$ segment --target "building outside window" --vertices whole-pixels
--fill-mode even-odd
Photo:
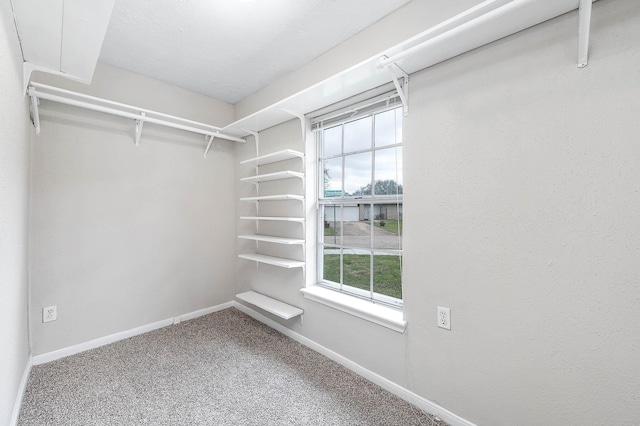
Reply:
[[[346,119],[315,120],[318,151],[319,188],[318,194],[318,284],[356,296],[397,307],[402,307],[402,238],[403,216],[402,141],[402,109],[388,100],[374,107],[362,108],[366,112],[351,110]]]

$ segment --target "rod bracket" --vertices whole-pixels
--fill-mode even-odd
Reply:
[[[143,125],[144,125],[145,112],[141,112],[141,118],[135,120],[136,125],[135,136],[135,145],[139,147],[139,142],[141,137]]]
[[[30,92],[31,100],[31,111],[33,126],[34,124],[36,134],[39,134],[41,129],[40,128],[39,105],[39,98]]]
[[[219,134],[212,134],[208,139],[208,141],[207,146],[204,152],[204,158],[206,158],[209,151],[212,145],[213,139]]]
[[[579,7],[579,22],[578,37],[579,41],[578,54],[578,68],[585,68],[588,64],[588,57],[589,43],[590,29],[592,5],[592,0],[580,0]]]
[[[408,105],[409,87],[409,77],[407,73],[403,70],[395,63],[391,63],[385,66],[385,67],[389,72],[402,103],[403,107],[403,115],[407,117],[409,109]],[[381,64],[382,63],[389,58],[388,57],[383,55],[380,60]]]

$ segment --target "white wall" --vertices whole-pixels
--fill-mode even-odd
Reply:
[[[22,58],[9,1],[1,1],[0,6],[0,271],[0,327],[1,345],[0,356],[0,424],[9,424],[19,388],[21,379],[29,358],[27,314],[28,280],[27,260],[28,256],[28,200],[29,178],[29,152],[30,134],[28,104],[22,95]]]
[[[239,275],[238,289],[251,285],[305,309],[304,326],[297,321],[283,323],[312,340],[409,389],[472,422],[483,425],[570,424],[638,424],[640,420],[640,202],[640,127],[637,116],[640,109],[640,5],[634,0],[603,0],[594,3],[590,66],[577,69],[577,15],[576,11],[411,76],[410,113],[405,122],[405,253],[404,286],[407,333],[402,335],[311,302],[285,290],[301,286],[299,277],[283,272]],[[296,89],[305,78],[298,71],[244,102],[241,111],[253,111],[268,99],[276,100],[275,88]],[[346,43],[304,68],[319,68],[315,76],[340,65],[324,63],[329,56],[348,65]],[[436,328],[436,306],[451,307],[452,331]],[[288,123],[268,131],[276,145],[294,134],[295,128]],[[410,28],[424,17],[403,15],[406,11],[366,30],[371,35],[402,15]]]
[[[409,329],[408,342],[417,391],[478,424],[639,424],[640,418],[640,154],[638,114],[640,110],[640,4],[632,0],[594,2],[590,64],[586,69],[576,69],[577,13],[571,13],[413,76],[411,84],[411,113],[407,119],[405,153],[406,235],[419,237],[406,239],[405,275]],[[452,332],[441,332],[432,326],[436,304],[452,308]]]
[[[229,301],[233,297],[235,235],[230,224],[234,223],[234,142],[216,140],[207,158],[203,158],[205,137],[186,132],[145,124],[139,148],[134,145],[134,121],[41,101],[42,132],[35,140],[32,152],[32,234],[30,315],[33,353],[37,355]],[[233,109],[230,105],[104,64],[99,64],[91,87],[45,76],[36,76],[39,81],[68,87],[102,97],[221,126],[232,121]],[[58,321],[43,324],[40,317],[41,307],[58,305]]]

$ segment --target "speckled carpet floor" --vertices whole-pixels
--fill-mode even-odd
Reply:
[[[219,312],[171,326],[42,365],[34,366],[31,372],[21,410],[18,425],[222,425],[446,425],[441,421],[423,412],[336,363],[255,320],[234,308]]]

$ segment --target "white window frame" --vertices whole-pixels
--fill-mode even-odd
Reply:
[[[402,309],[404,300],[374,292],[373,285],[374,276],[373,271],[374,254],[378,252],[387,252],[391,254],[400,256],[402,266],[402,246],[397,250],[386,249],[358,248],[370,252],[370,290],[365,290],[343,284],[323,280],[324,264],[324,249],[326,245],[324,241],[324,206],[338,204],[342,210],[347,204],[369,204],[370,213],[374,211],[374,204],[390,204],[403,205],[403,194],[393,195],[368,195],[356,197],[344,197],[344,172],[342,178],[343,182],[342,186],[343,192],[340,197],[324,198],[323,160],[334,158],[342,158],[342,171],[345,169],[344,162],[347,155],[371,152],[373,158],[376,151],[404,146],[402,142],[379,147],[375,147],[375,140],[370,148],[326,157],[322,157],[322,141],[320,136],[316,133],[315,138],[318,182],[316,194],[317,208],[316,212],[317,238],[316,281],[319,286],[336,291],[342,294],[385,305],[394,309]],[[313,119],[312,123],[315,133],[340,125],[402,107],[396,94],[391,95],[387,94],[370,101]],[[347,247],[341,243],[328,245],[340,249],[340,272],[342,281],[344,249],[349,249],[354,247]],[[371,184],[375,184],[375,164],[373,164]],[[372,120],[372,133],[375,126],[375,120]]]

